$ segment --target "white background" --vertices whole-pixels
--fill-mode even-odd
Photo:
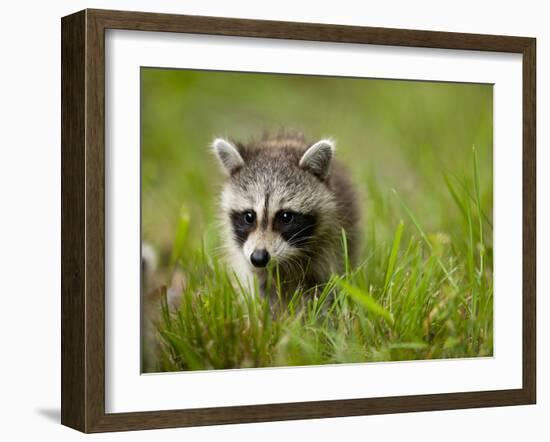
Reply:
[[[106,187],[106,343],[106,412],[121,412],[340,399],[521,388],[521,360],[522,204],[521,189],[522,94],[522,68],[520,55],[322,43],[200,36],[122,31],[108,31],[106,48]],[[139,149],[128,146],[139,146],[140,122],[139,99],[140,66],[182,67],[221,70],[310,73],[378,78],[399,78],[494,83],[494,140],[495,144],[494,241],[495,338],[493,358],[481,358],[408,362],[332,365],[309,367],[206,371],[140,376],[140,298],[134,295],[139,292],[140,208]]]
[[[0,130],[0,174],[1,230],[0,269],[2,298],[0,380],[2,426],[0,434],[4,440],[20,440],[33,437],[61,440],[84,439],[83,435],[59,425],[60,362],[60,134],[60,36],[59,17],[85,7],[122,9],[377,26],[536,36],[538,40],[538,170],[539,180],[538,239],[539,278],[538,291],[538,405],[531,406],[394,415],[141,432],[92,436],[96,439],[139,440],[191,440],[206,439],[275,441],[290,437],[323,440],[355,436],[381,440],[482,440],[547,440],[550,432],[547,418],[550,414],[550,385],[544,375],[549,371],[550,345],[550,325],[542,319],[550,303],[544,295],[550,290],[548,271],[548,233],[541,227],[549,224],[550,208],[543,204],[550,177],[542,173],[543,167],[550,167],[548,149],[550,129],[543,124],[550,120],[550,86],[542,79],[550,77],[550,42],[549,13],[543,9],[545,2],[462,1],[450,4],[434,1],[370,3],[344,0],[327,3],[299,1],[258,2],[235,0],[228,2],[203,0],[181,1],[70,1],[31,2],[25,0],[3,4],[0,41],[3,57],[0,72],[0,104],[2,111]]]

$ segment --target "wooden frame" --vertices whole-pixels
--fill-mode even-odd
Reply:
[[[62,367],[62,423],[84,432],[97,432],[330,417],[527,404],[536,403],[536,311],[535,298],[536,276],[536,78],[535,68],[536,40],[532,38],[314,24],[98,10],[86,10],[62,18]],[[110,414],[105,413],[105,305],[104,301],[105,199],[105,134],[104,33],[106,29],[140,30],[370,44],[518,53],[523,55],[523,385],[521,389],[277,404]]]

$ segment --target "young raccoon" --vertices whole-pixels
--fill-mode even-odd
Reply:
[[[241,282],[249,285],[256,275],[262,293],[274,300],[274,288],[267,294],[268,269],[273,264],[278,266],[278,274],[284,296],[288,299],[297,287],[307,290],[327,282],[332,273],[338,273],[344,270],[343,228],[346,232],[348,255],[352,262],[357,249],[359,211],[355,193],[347,174],[341,165],[334,160],[334,144],[331,140],[323,139],[315,143],[309,143],[299,134],[283,134],[273,137],[266,137],[247,145],[218,138],[213,141],[212,147],[228,178],[221,195],[222,224],[229,264]]]

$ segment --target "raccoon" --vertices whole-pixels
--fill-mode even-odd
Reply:
[[[277,284],[286,300],[299,288],[309,291],[327,282],[331,275],[344,271],[344,230],[349,260],[353,262],[357,254],[359,213],[356,193],[343,166],[334,160],[335,144],[331,139],[325,139],[312,143],[308,142],[303,135],[283,133],[275,136],[267,136],[247,144],[220,138],[213,140],[212,147],[227,178],[221,194],[221,222],[227,261],[240,281],[250,287],[256,277],[261,293],[274,299],[274,284],[268,284],[269,269],[277,267]]]

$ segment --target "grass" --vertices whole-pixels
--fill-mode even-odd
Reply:
[[[424,231],[404,202],[395,194],[409,220],[397,223],[392,242],[366,245],[369,255],[361,264],[333,277],[314,298],[300,291],[294,294],[290,303],[274,316],[267,301],[232,284],[225,268],[206,251],[199,251],[181,266],[191,269],[178,310],[171,310],[165,300],[162,304],[162,313],[157,325],[161,344],[157,370],[162,371],[240,368],[247,367],[287,366],[342,363],[487,356],[492,354],[493,311],[491,262],[485,251],[491,248],[484,241],[491,228],[480,209],[478,192],[465,186],[459,189],[448,179],[446,183],[460,213],[466,240],[453,242],[448,236],[430,234]]]
[[[159,267],[153,278],[160,298],[149,306],[146,324],[153,324],[143,366],[146,372],[344,363],[491,356],[493,347],[492,225],[492,91],[491,86],[372,80],[335,80],[331,78],[145,69],[142,73],[142,208],[143,238],[159,252]],[[218,234],[215,219],[221,174],[214,173],[216,165],[205,147],[214,135],[258,134],[258,128],[284,126],[297,121],[307,133],[338,138],[337,156],[349,167],[361,199],[363,211],[360,262],[353,267],[346,258],[345,273],[333,276],[314,298],[309,293],[295,292],[290,303],[272,316],[268,302],[232,284],[228,270],[220,263]],[[174,296],[181,302],[176,309],[170,301],[174,294],[172,279],[177,273],[182,281]]]

